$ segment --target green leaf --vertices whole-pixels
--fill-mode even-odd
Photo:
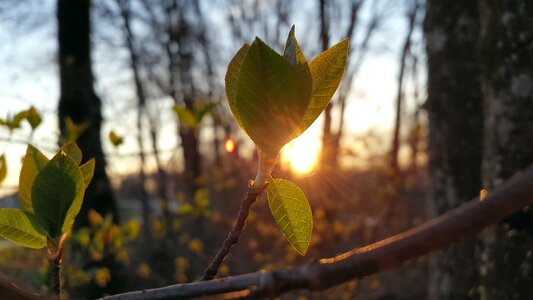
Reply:
[[[338,43],[319,55],[309,63],[312,76],[313,84],[312,97],[304,116],[301,121],[297,129],[293,134],[293,137],[296,137],[305,131],[318,117],[329,103],[340,83],[346,66],[348,54],[349,40],[346,39]]]
[[[287,143],[291,140],[291,135],[300,122],[310,100],[312,84],[309,68],[306,63],[294,66],[284,57],[278,54],[257,37],[253,44],[249,47],[238,71],[235,71],[231,63],[226,76],[227,92],[230,108],[233,114],[242,128],[262,151],[269,153],[277,153]],[[237,57],[233,59],[236,66],[241,59]],[[238,77],[236,90],[234,84],[235,77]]]
[[[35,221],[33,215],[16,208],[2,208],[0,211],[0,236],[1,236],[13,242],[26,247],[38,249],[46,246],[46,237],[42,234],[34,227]]]
[[[174,104],[172,108],[178,117],[181,125],[182,125],[189,128],[194,128],[198,125],[198,121],[194,113],[190,110],[185,107],[178,104]]]
[[[299,254],[304,255],[307,251],[310,242],[313,224],[312,219],[312,212],[308,201],[303,191],[290,181],[282,179],[271,179],[267,189],[267,193],[268,203],[272,214],[277,224],[284,236],[296,250]]]
[[[83,157],[81,149],[77,146],[77,144],[73,142],[69,142],[61,147],[60,151],[62,151],[74,161],[78,166],[81,162]]]
[[[291,29],[287,38],[285,48],[283,54],[283,55],[292,65],[301,64],[307,64],[307,60],[304,55],[296,39],[295,34],[295,28],[294,24],[291,28]]]
[[[124,139],[122,136],[117,135],[112,129],[109,134],[109,139],[111,143],[112,143],[114,147],[118,147],[119,146],[123,143]]]
[[[3,156],[0,156],[0,185],[6,177],[7,173],[7,163],[5,157],[5,155],[1,155]]]
[[[237,94],[239,79],[242,63],[250,47],[246,42],[238,51],[229,64],[227,72],[225,77],[226,93],[228,101],[230,108],[235,107],[236,103]],[[240,128],[245,128],[241,120],[238,116],[233,113],[238,124]]]
[[[26,113],[25,117],[28,122],[32,128],[32,130],[34,130],[41,124],[42,120],[42,119],[39,113],[35,108],[36,107],[31,106],[30,109],[27,110]]]
[[[37,149],[31,145],[28,145],[23,161],[19,179],[19,199],[21,203],[23,209],[31,213],[34,213],[32,202],[32,187],[35,179],[40,171],[45,168],[49,161],[47,157],[44,155]]]
[[[84,164],[80,166],[80,169],[83,177],[84,183],[84,187],[87,188],[91,181],[93,177],[95,168],[95,160],[96,159],[92,158]]]
[[[65,152],[59,151],[39,174],[35,179],[32,190],[32,202],[36,217],[49,237],[54,238],[58,238],[72,227],[74,220],[80,209],[84,194],[84,179],[79,167]]]

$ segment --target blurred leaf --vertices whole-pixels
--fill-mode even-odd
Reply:
[[[89,224],[94,227],[99,225],[102,224],[104,219],[101,214],[100,214],[96,211],[94,209],[90,209],[88,212],[88,216]]]
[[[172,108],[178,117],[181,125],[182,125],[189,128],[194,128],[198,125],[198,121],[194,113],[185,107],[178,104],[174,104]]]
[[[31,145],[28,145],[23,161],[19,179],[19,199],[21,203],[22,208],[30,213],[34,213],[32,202],[32,187],[35,179],[40,171],[45,168],[49,161],[47,157],[44,155],[37,149]]]
[[[80,169],[82,173],[85,188],[87,188],[91,181],[93,177],[95,168],[95,160],[96,159],[92,158],[84,164],[80,166]]]
[[[9,115],[8,117],[4,119],[0,119],[0,126],[4,126],[10,130],[11,131],[15,129],[20,128],[20,121],[22,120],[19,115],[19,119],[17,122],[14,118],[12,119]]]
[[[0,184],[3,182],[7,175],[7,163],[5,157],[5,155],[1,155],[0,158]]]
[[[109,134],[109,139],[111,143],[112,143],[114,147],[118,147],[119,146],[124,142],[124,137],[117,135],[112,129]]]
[[[267,189],[267,193],[268,203],[273,216],[279,228],[282,232],[284,236],[296,250],[300,255],[305,255],[310,242],[313,224],[312,219],[312,212],[308,201],[303,191],[290,181],[282,179],[271,179]]]
[[[75,142],[71,142],[64,144],[60,149],[60,151],[63,151],[68,156],[78,165],[81,163],[82,159],[82,152]]]
[[[318,117],[329,103],[340,83],[346,66],[349,46],[349,40],[345,39],[320,54],[309,63],[313,82],[312,98],[297,129],[293,134],[293,137],[296,137],[306,130]]]
[[[71,228],[75,217],[79,212],[84,194],[84,182],[82,174],[77,164],[68,156],[63,151],[59,151],[37,176],[34,182],[31,193],[33,206],[37,219],[49,236],[54,239],[59,237]]]
[[[11,125],[10,129],[20,128],[20,125],[22,121],[26,118],[26,111],[22,111],[15,114],[15,115],[11,121]]]
[[[82,133],[87,129],[89,125],[85,122],[79,123],[74,123],[72,119],[70,117],[66,117],[68,118],[65,118],[65,126],[63,134],[61,138],[61,143],[64,144],[70,142],[75,142]]]
[[[290,141],[292,133],[300,122],[310,100],[312,83],[308,64],[298,64],[294,66],[285,58],[274,51],[257,37],[247,51],[243,59],[240,57],[246,49],[244,45],[231,62],[226,75],[226,86],[229,104],[233,114],[242,128],[262,151],[268,153],[278,153],[283,146]],[[240,70],[235,66],[240,63]]]
[[[46,246],[46,238],[43,234],[39,233],[33,225],[35,223],[33,215],[16,208],[2,208],[0,211],[0,236],[1,236],[15,243],[26,247],[38,249]]]
[[[199,124],[201,122],[204,117],[212,111],[215,105],[213,102],[207,102],[203,107],[199,108],[196,112],[196,118]]]
[[[28,122],[32,128],[32,130],[34,130],[41,124],[42,120],[42,119],[39,113],[35,108],[36,107],[31,106],[25,113],[25,117]]]

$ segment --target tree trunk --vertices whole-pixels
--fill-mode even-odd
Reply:
[[[480,7],[482,32],[481,43],[481,53],[483,61],[482,84],[485,103],[485,137],[483,169],[483,182],[489,191],[507,179],[515,172],[520,170],[533,162],[533,3],[529,1],[482,0]],[[533,293],[533,257],[531,253],[533,246],[533,215],[529,208],[505,220],[499,225],[485,232],[480,239],[479,256],[481,283],[480,289],[481,299],[529,299]]]
[[[65,121],[67,117],[77,124],[83,123],[87,125],[86,129],[79,137],[77,142],[83,153],[85,161],[93,157],[96,159],[95,173],[91,183],[86,191],[84,201],[76,223],[77,227],[88,225],[87,211],[91,208],[104,215],[111,213],[114,221],[118,223],[118,215],[116,203],[106,171],[106,162],[102,148],[100,135],[102,118],[101,111],[101,101],[95,93],[93,87],[93,75],[91,67],[90,36],[90,0],[78,1],[58,0],[57,5],[59,53],[60,85],[60,97],[58,111],[59,124],[62,136],[65,136],[66,130]]]
[[[439,215],[450,209],[460,206],[464,202],[479,193],[481,186],[481,170],[483,129],[482,98],[477,43],[479,35],[479,17],[478,2],[472,1],[427,0],[426,8],[425,33],[427,42],[426,47],[428,58],[428,96],[427,105],[429,121],[429,169],[432,183],[431,196],[435,213]],[[429,295],[429,299],[467,299],[472,297],[476,287],[475,249],[474,242],[466,242],[449,247],[432,257]]]

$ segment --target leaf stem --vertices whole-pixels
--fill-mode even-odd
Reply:
[[[270,177],[277,161],[280,152],[273,154],[261,151],[258,147],[258,171],[256,177],[254,181],[254,186],[259,187],[266,187],[268,180]]]
[[[221,264],[225,258],[229,253],[231,248],[237,243],[244,227],[251,205],[255,202],[257,198],[265,189],[267,184],[266,184],[258,188],[257,189],[251,180],[248,186],[248,190],[246,196],[241,203],[236,223],[224,241],[216,255],[208,266],[204,271],[200,281],[212,280],[216,275]]]

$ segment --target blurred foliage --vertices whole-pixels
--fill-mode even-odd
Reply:
[[[94,211],[87,213],[90,226],[73,232],[65,250],[63,275],[65,287],[70,299],[92,299],[107,294],[193,281],[198,278],[215,253],[232,226],[242,198],[247,188],[245,184],[252,175],[254,162],[232,155],[222,167],[209,166],[196,181],[202,187],[192,197],[181,191],[165,201],[158,197],[156,173],[147,173],[148,181],[155,187],[147,189],[151,205],[150,234],[144,234],[137,200],[140,186],[137,174],[125,177],[116,191],[130,218],[120,225],[112,224],[110,216],[103,216]],[[290,178],[310,197],[313,214],[314,231],[306,257],[301,257],[283,237],[269,211],[268,202],[259,200],[252,207],[243,235],[219,270],[219,277],[304,264],[310,260],[329,257],[357,246],[363,246],[418,224],[425,219],[424,190],[427,178],[423,168],[410,168],[396,178],[385,166],[383,157],[377,156],[370,161],[376,162],[367,170],[326,170],[303,177],[278,169],[275,176]],[[361,299],[376,299],[393,295],[413,299],[425,294],[424,288],[416,284],[426,276],[427,264],[425,259],[400,269],[344,284],[324,292],[299,291],[290,293],[281,299],[354,299],[354,295],[359,295]],[[4,275],[39,293],[48,293],[50,276],[44,250],[30,251],[12,245],[0,248],[0,269]],[[174,173],[170,179],[179,184],[182,178]],[[168,217],[161,212],[166,204],[170,208]],[[371,140],[362,140],[371,148]]]
[[[108,135],[109,140],[114,147],[117,147],[123,144],[124,140],[124,137],[117,134],[115,131],[111,130],[109,133],[109,137]]]

